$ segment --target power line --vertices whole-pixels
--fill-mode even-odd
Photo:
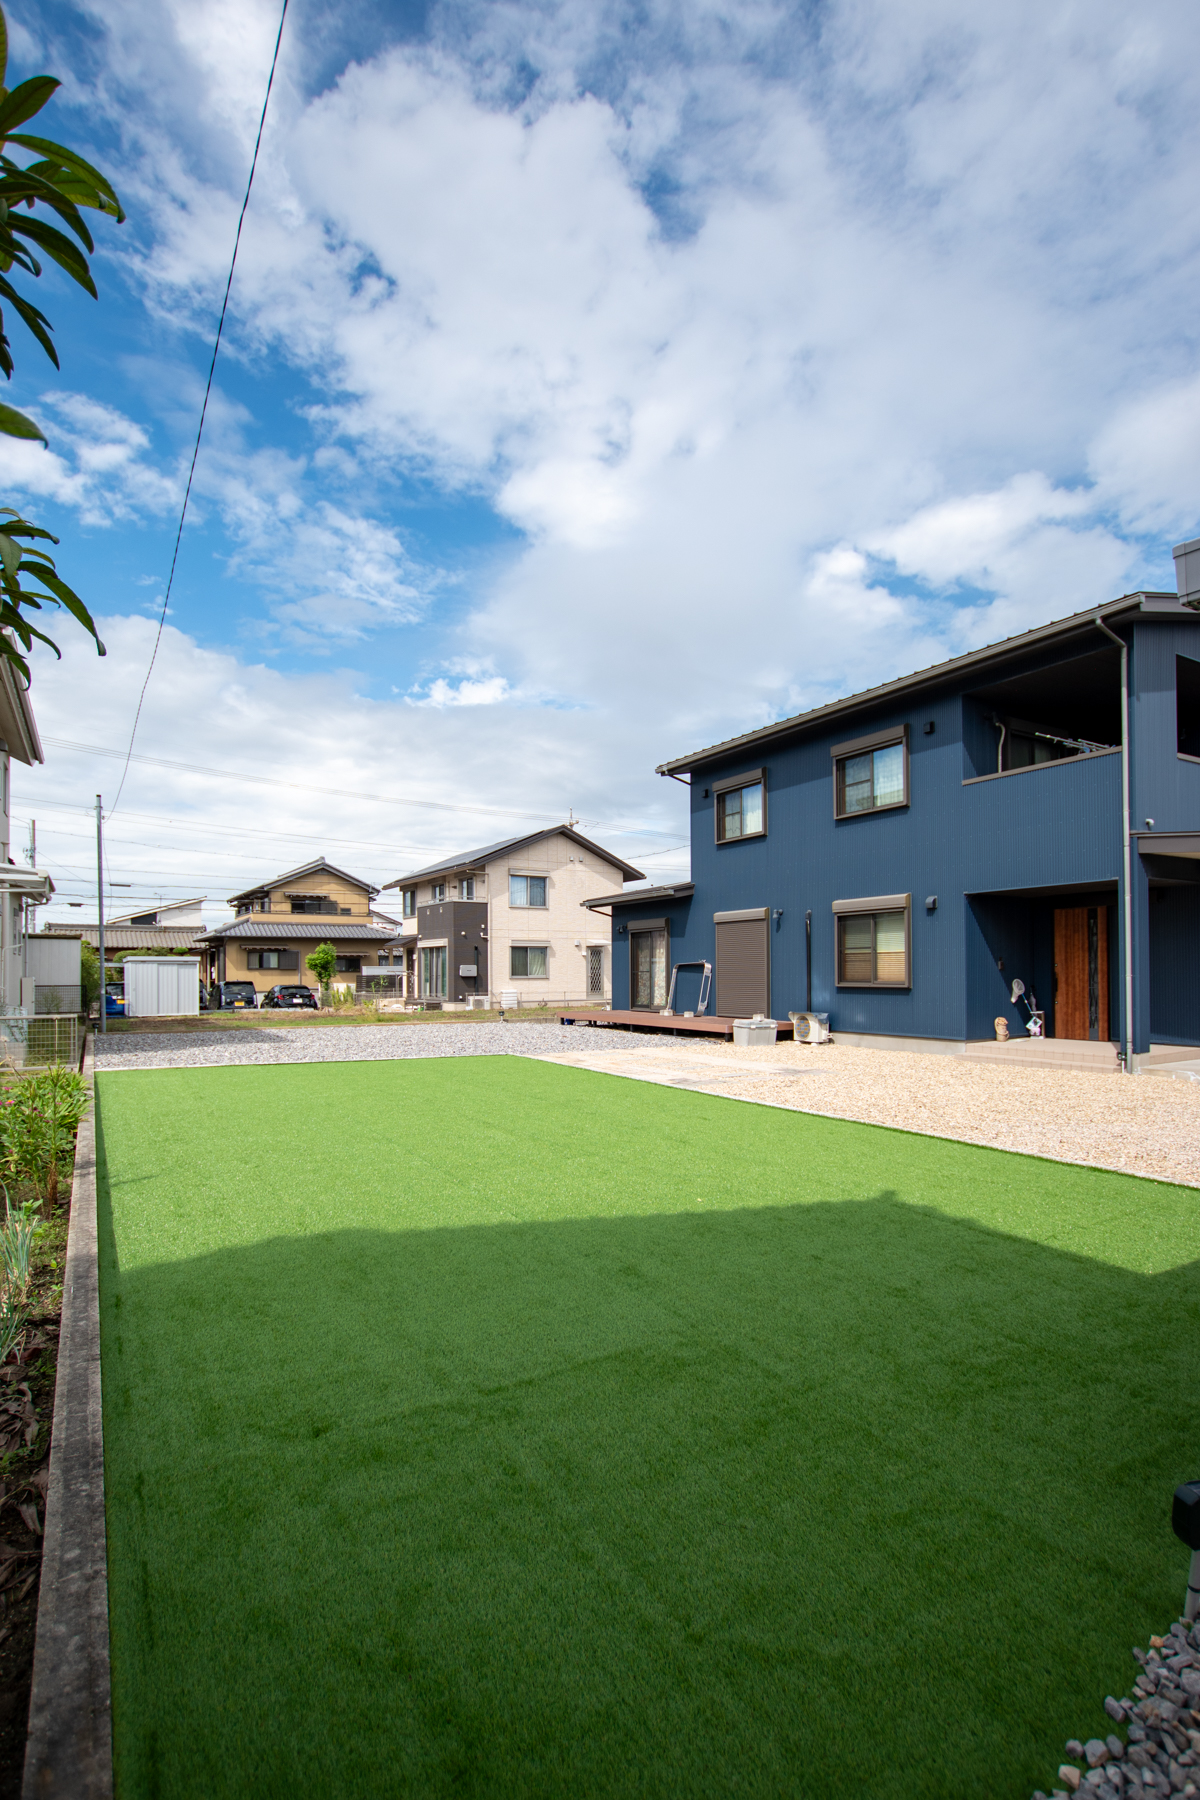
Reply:
[[[525,819],[562,824],[547,810],[535,812],[512,808],[393,795],[389,796],[355,790],[336,789],[245,772],[221,769],[75,742],[47,736],[42,742],[53,747],[88,754],[137,761],[144,764],[196,775],[203,775],[255,785],[266,785],[306,793],[392,805],[510,819]],[[678,831],[634,826],[614,821],[593,820],[585,821],[590,829],[606,829],[625,835],[673,836]]]
[[[231,289],[243,225],[248,206],[279,54],[288,1],[284,0],[245,193],[238,221],[228,277],[217,328],[204,396],[183,499],[167,584],[150,661],[139,698],[120,784],[109,816],[115,813],[122,794],[144,701],[160,644],[174,578],[188,506]]]

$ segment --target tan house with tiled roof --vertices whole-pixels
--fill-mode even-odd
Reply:
[[[379,889],[328,862],[322,857],[228,899],[236,918],[196,938],[196,946],[208,959],[208,982],[251,981],[259,995],[279,983],[301,983],[315,989],[318,982],[306,966],[306,958],[322,941],[332,943],[337,954],[337,980],[353,986],[364,963],[374,964],[380,948],[391,941],[395,931],[372,921],[369,905]]]

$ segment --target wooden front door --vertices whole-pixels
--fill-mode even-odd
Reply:
[[[1054,1033],[1055,1037],[1107,1042],[1109,1036],[1108,977],[1108,908],[1104,906],[1056,908],[1054,938],[1055,972]]]

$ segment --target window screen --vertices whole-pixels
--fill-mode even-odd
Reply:
[[[903,910],[874,913],[856,913],[840,915],[837,920],[838,934],[838,981],[840,985],[872,985],[909,986],[907,916]]]
[[[759,781],[740,787],[719,791],[716,796],[717,840],[723,842],[764,833],[763,783]]]
[[[521,946],[515,945],[510,947],[510,975],[515,978],[545,978],[548,974],[548,946]]]
[[[544,876],[509,875],[510,891],[509,896],[510,906],[519,908],[536,907],[545,907],[547,882]]]
[[[839,817],[852,816],[868,811],[904,804],[906,798],[905,765],[905,745],[901,741],[838,759],[836,763],[836,810]]]

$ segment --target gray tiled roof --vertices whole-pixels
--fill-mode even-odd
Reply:
[[[322,916],[275,914],[242,918],[197,935],[197,942],[212,943],[228,938],[288,941],[298,939],[321,941],[359,941],[369,943],[388,942],[396,935],[393,931],[373,924],[366,920],[355,921]]]

